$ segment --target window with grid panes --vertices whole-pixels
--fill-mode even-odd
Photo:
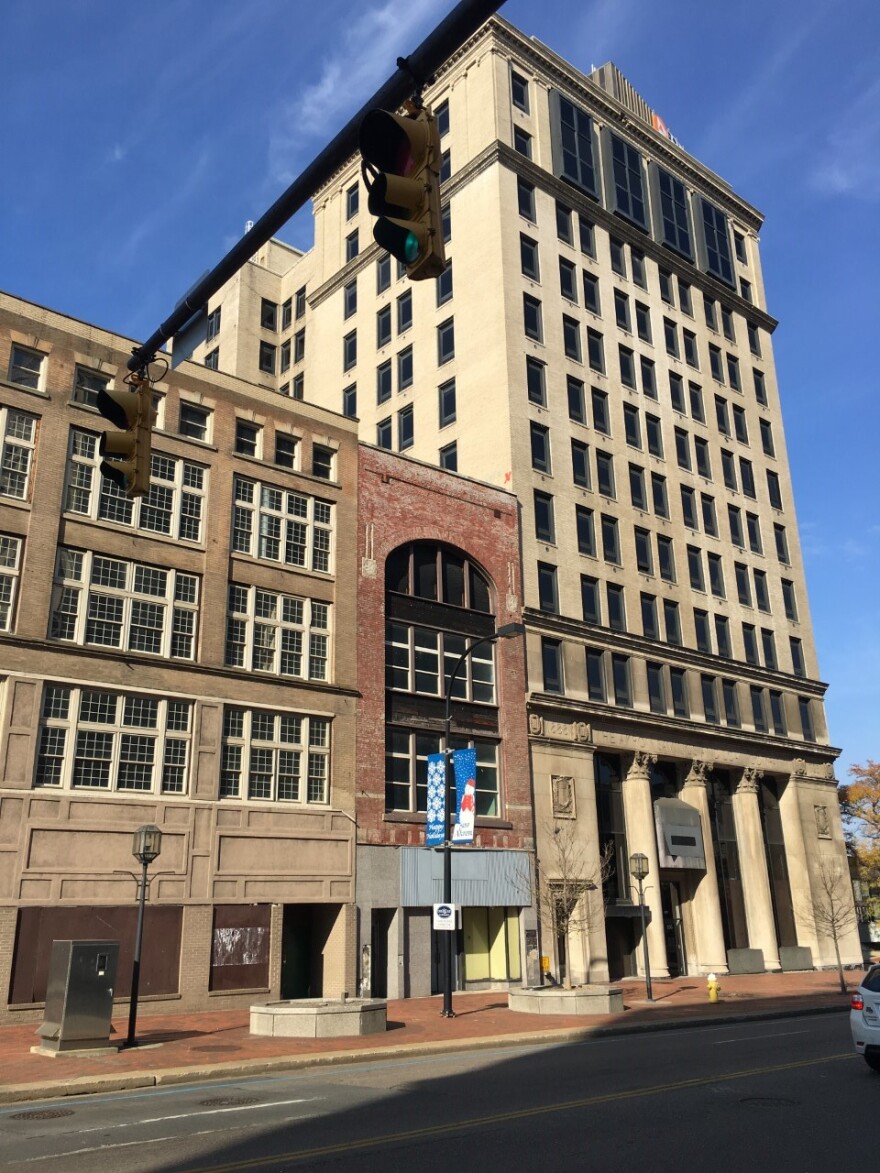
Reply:
[[[330,607],[327,603],[265,590],[254,586],[229,584],[225,660],[226,666],[302,679],[329,680]]]
[[[586,112],[566,99],[557,91],[551,91],[551,129],[553,137],[553,153],[554,173],[593,195],[598,196],[597,178],[594,160],[592,120]]]
[[[40,386],[45,357],[42,353],[23,346],[12,344],[8,372],[8,378],[10,382],[22,387],[32,390],[38,390]]]
[[[99,473],[98,435],[71,428],[65,504],[66,511],[192,542],[200,542],[207,478],[205,468],[182,459],[153,453],[151,459],[151,480],[148,493],[140,498],[132,499]]]
[[[93,552],[60,547],[57,556],[50,627],[51,638],[92,646],[109,647],[173,658],[194,659],[199,610],[199,578],[192,574],[99,555]]]
[[[644,181],[641,155],[632,145],[610,133],[614,210],[619,214],[640,227],[647,228],[647,206],[644,189]]]
[[[80,365],[76,363],[74,376],[73,401],[83,406],[96,408],[98,394],[108,388],[110,380],[108,376]]]
[[[298,448],[298,440],[295,436],[275,430],[275,463],[280,466],[291,469],[296,467]],[[343,393],[346,397],[350,391],[354,397],[354,402],[352,406],[352,414],[356,414],[356,387],[350,387]],[[346,398],[346,403],[350,402]]]
[[[11,631],[19,580],[23,539],[12,535],[0,534],[0,631]]]
[[[264,560],[326,572],[331,570],[333,524],[333,504],[299,493],[284,490],[235,475],[234,481],[233,530],[232,550]]]
[[[189,701],[54,684],[44,685],[34,786],[144,793],[185,794],[187,790],[193,706]]]
[[[730,251],[727,216],[701,196],[698,200],[700,208],[700,218],[704,249],[704,263],[707,271],[730,286],[734,285],[733,267]]]
[[[2,439],[2,449],[0,453],[0,495],[26,501],[30,491],[30,480],[36,441],[37,421],[35,417],[10,407],[0,406],[0,435]]]
[[[326,805],[329,801],[329,773],[330,721],[326,718],[283,712],[227,706],[224,710],[224,718],[219,797],[223,799],[261,800]]]
[[[692,259],[693,254],[690,229],[690,221],[686,188],[684,184],[664,169],[657,167],[656,172],[661,231],[660,238],[662,242],[688,259]]]
[[[209,428],[211,412],[208,408],[181,400],[179,407],[178,433],[183,436],[201,441],[207,441],[209,437]]]

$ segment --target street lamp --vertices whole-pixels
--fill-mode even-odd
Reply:
[[[644,957],[644,961],[646,988],[646,1001],[653,1001],[650,970],[649,953],[643,889],[643,882],[649,872],[649,864],[648,857],[642,853],[633,853],[629,860],[631,873],[636,879],[638,883],[639,898]]]
[[[453,690],[455,681],[464,662],[476,649],[484,644],[525,634],[525,625],[519,621],[500,626],[493,634],[476,640],[466,647],[455,663],[446,682],[444,738],[444,785],[445,789],[443,863],[443,900],[447,905],[452,903],[451,811],[454,791],[450,791],[452,776],[452,755],[450,746]],[[453,962],[453,941],[455,933],[455,928],[443,934],[445,942],[443,963],[443,1008],[441,1013],[444,1018],[454,1017],[452,1006]]]
[[[160,855],[162,832],[154,825],[143,825],[135,831],[133,840],[132,853],[142,866],[142,874],[139,891],[139,905],[131,983],[129,1019],[126,1046],[135,1045],[141,952],[148,866]]]

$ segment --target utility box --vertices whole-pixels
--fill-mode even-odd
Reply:
[[[41,1039],[41,1044],[32,1050],[45,1054],[110,1047],[109,1037],[112,1023],[113,995],[120,943],[113,941],[62,941],[53,941],[51,953],[43,1022],[36,1032]]]

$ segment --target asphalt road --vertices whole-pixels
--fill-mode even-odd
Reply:
[[[819,1173],[876,1166],[880,1081],[852,1051],[847,1016],[843,1013],[609,1038],[574,1044],[494,1049],[312,1069],[293,1074],[25,1104],[0,1110],[0,1165],[3,1169],[72,1173],[231,1173],[235,1170],[424,1171],[558,1170],[734,1173]]]

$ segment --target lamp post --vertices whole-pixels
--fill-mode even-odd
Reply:
[[[450,746],[453,690],[460,669],[466,660],[481,645],[525,634],[525,625],[519,622],[513,622],[501,626],[493,634],[476,640],[466,647],[455,663],[446,682],[444,737],[444,786],[445,792],[444,815],[443,872],[443,900],[447,905],[452,903],[452,854],[451,849],[452,827],[451,811],[454,792],[451,788],[452,774],[452,755]],[[455,928],[444,933],[443,982],[443,1008],[441,1013],[444,1018],[454,1017],[452,1005],[453,965]]]
[[[642,853],[633,853],[630,858],[630,868],[632,875],[636,878],[638,885],[642,935],[643,942],[646,989],[646,1001],[653,1001],[650,970],[649,953],[643,889],[643,882],[649,873],[649,864],[648,857]]]
[[[135,1041],[141,953],[148,866],[160,855],[162,832],[154,825],[143,825],[134,832],[132,854],[143,865],[139,891],[139,904],[131,982],[129,1018],[126,1046],[134,1046]]]

